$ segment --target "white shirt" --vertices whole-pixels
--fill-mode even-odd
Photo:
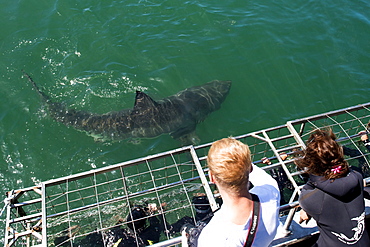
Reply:
[[[256,235],[252,247],[265,247],[269,245],[275,237],[277,229],[279,223],[278,218],[279,214],[280,194],[277,182],[272,177],[259,167],[253,165],[253,170],[249,176],[249,180],[255,186],[249,191],[252,193],[257,195],[261,203],[260,214]],[[220,209],[216,212],[211,220],[202,231],[197,242],[199,247],[218,246],[225,246],[230,247],[239,246],[243,246],[248,234],[251,216],[249,218],[244,225],[236,225],[226,219],[225,215],[227,215],[228,209],[223,204]]]

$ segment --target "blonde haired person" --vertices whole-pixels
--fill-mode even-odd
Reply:
[[[210,221],[201,232],[198,239],[198,246],[245,246],[264,247],[269,245],[275,237],[278,224],[278,215],[280,196],[279,189],[277,183],[273,178],[260,168],[252,164],[250,151],[248,146],[239,141],[232,138],[225,138],[213,143],[208,154],[207,160],[211,182],[215,183],[222,197],[223,203],[220,209],[214,213],[214,215]],[[259,201],[258,217],[254,217],[253,209],[256,204],[256,195]],[[247,239],[250,235],[254,235],[249,245],[246,245]],[[253,188],[249,190],[248,186],[248,182],[253,183]],[[257,229],[252,227],[257,223]],[[257,222],[253,222],[255,218]]]

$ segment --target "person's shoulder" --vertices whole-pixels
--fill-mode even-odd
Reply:
[[[338,181],[343,181],[344,183],[344,181],[352,183],[356,181],[362,181],[363,179],[363,177],[361,173],[355,170],[351,169],[350,169],[347,175],[343,177],[338,179]],[[350,182],[351,181],[353,182]]]
[[[258,196],[260,202],[262,203],[275,201],[279,201],[280,199],[280,191],[275,188],[274,186],[266,184],[266,185],[255,187],[250,190],[250,192]]]
[[[204,227],[199,236],[198,241],[198,246],[217,246],[220,241],[222,240],[223,234],[225,231],[225,227],[227,227],[227,222],[224,221],[224,217],[217,211],[209,223]]]
[[[351,169],[350,168],[348,175],[346,176],[354,176],[360,178],[362,178],[362,174],[359,172],[355,170]]]

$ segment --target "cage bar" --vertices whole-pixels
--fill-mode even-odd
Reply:
[[[181,244],[179,224],[186,222],[196,223],[197,212],[192,199],[197,196],[206,196],[213,211],[219,207],[216,187],[208,182],[208,170],[206,164],[206,155],[212,143],[195,146],[189,146],[77,174],[42,182],[38,186],[9,191],[6,198],[6,226],[4,242],[5,246],[75,246],[89,243],[94,246],[116,246],[123,241],[127,241],[134,246],[143,246],[149,243],[158,246],[173,246]],[[363,171],[366,181],[370,181],[368,151],[359,140],[360,132],[367,131],[370,118],[370,103],[364,104],[287,122],[286,124],[234,137],[250,146],[253,163],[272,175],[278,182],[282,196],[280,215],[283,226],[281,233],[273,242],[271,246],[280,246],[296,237],[296,241],[316,232],[317,228],[313,227],[298,236],[298,230],[291,225],[299,207],[297,200],[301,189],[305,182],[303,174],[294,164],[295,152],[304,149],[306,140],[315,129],[329,127],[333,129],[340,144],[352,151],[346,158],[351,166],[357,167]],[[139,225],[144,222],[145,228],[156,227],[161,230],[157,235],[144,241],[142,236],[144,231]],[[141,218],[134,218],[133,213],[136,208],[144,212]],[[272,165],[263,165],[262,160],[266,156],[272,161]],[[284,161],[280,156],[283,151],[289,156]],[[288,232],[291,237],[287,238]]]

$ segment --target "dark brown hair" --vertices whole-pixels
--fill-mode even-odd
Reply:
[[[306,149],[302,152],[302,156],[296,159],[295,163],[299,168],[304,169],[307,173],[320,176],[323,176],[327,179],[334,179],[344,177],[348,174],[349,169],[348,164],[345,160],[342,147],[336,142],[336,137],[330,128],[324,130],[318,129],[314,131],[309,138],[306,144]]]

